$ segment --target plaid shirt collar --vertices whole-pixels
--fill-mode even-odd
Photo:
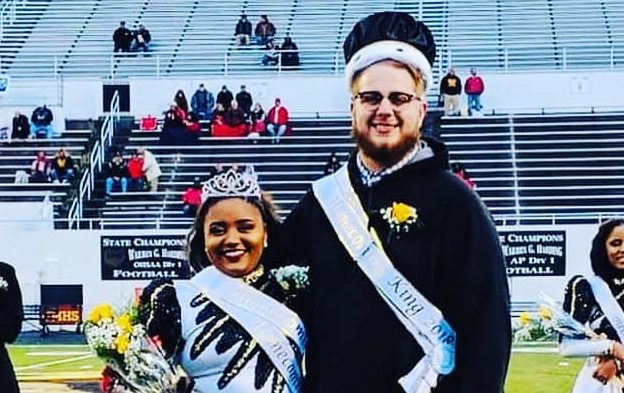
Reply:
[[[363,184],[370,187],[380,181],[384,177],[389,175],[409,164],[429,158],[434,156],[433,151],[425,141],[422,140],[417,143],[415,147],[410,151],[397,163],[390,167],[382,169],[378,171],[372,171],[367,168],[362,161],[359,152],[356,157],[356,161]]]

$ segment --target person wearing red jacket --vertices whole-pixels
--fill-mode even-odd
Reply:
[[[183,211],[186,216],[194,217],[202,201],[202,186],[199,178],[195,176],[193,185],[187,189],[183,195],[182,199],[183,203]]]
[[[143,156],[135,152],[132,157],[128,162],[127,166],[127,170],[129,175],[129,189],[135,191],[142,191],[144,186],[144,182],[143,177],[144,177],[143,166],[144,161]]]
[[[477,75],[476,69],[471,67],[471,76],[466,80],[465,87],[465,92],[467,95],[468,106],[469,114],[472,115],[474,111],[480,112],[482,108],[480,97],[484,90],[484,83],[481,77]]]
[[[279,143],[279,138],[286,133],[288,125],[289,118],[289,114],[287,108],[283,106],[282,107],[280,98],[275,98],[275,106],[270,109],[266,117],[266,129],[269,134],[272,138],[272,143]]]

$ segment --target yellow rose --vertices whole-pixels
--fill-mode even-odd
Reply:
[[[532,319],[531,315],[527,312],[525,311],[520,314],[520,322],[523,326],[528,324]]]
[[[115,340],[116,349],[118,353],[123,355],[126,351],[128,349],[129,343],[129,334],[124,333],[119,335],[118,335]]]
[[[108,304],[101,304],[92,309],[88,316],[87,321],[94,323],[96,323],[103,319],[111,319],[113,316],[113,312],[112,307]]]
[[[124,313],[124,314],[120,316],[117,322],[118,326],[125,332],[129,332],[128,333],[132,331],[132,326],[130,314],[126,313]]]
[[[392,218],[399,223],[403,223],[415,215],[415,209],[408,205],[403,203],[399,203],[393,202],[392,209]]]
[[[547,320],[551,320],[553,316],[553,312],[550,308],[543,306],[542,305],[539,309],[539,314],[542,319]]]

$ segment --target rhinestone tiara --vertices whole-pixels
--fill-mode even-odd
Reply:
[[[234,168],[230,168],[226,171],[221,172],[211,177],[202,184],[202,201],[208,198],[231,197],[253,197],[260,198],[261,194],[260,188],[257,179],[257,175],[252,166],[246,166],[243,171]]]

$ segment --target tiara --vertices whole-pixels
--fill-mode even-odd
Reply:
[[[261,194],[260,188],[257,180],[257,176],[252,166],[247,166],[243,172],[232,168],[213,176],[203,183],[202,188],[202,201],[208,198],[231,197],[253,197],[260,198]]]

